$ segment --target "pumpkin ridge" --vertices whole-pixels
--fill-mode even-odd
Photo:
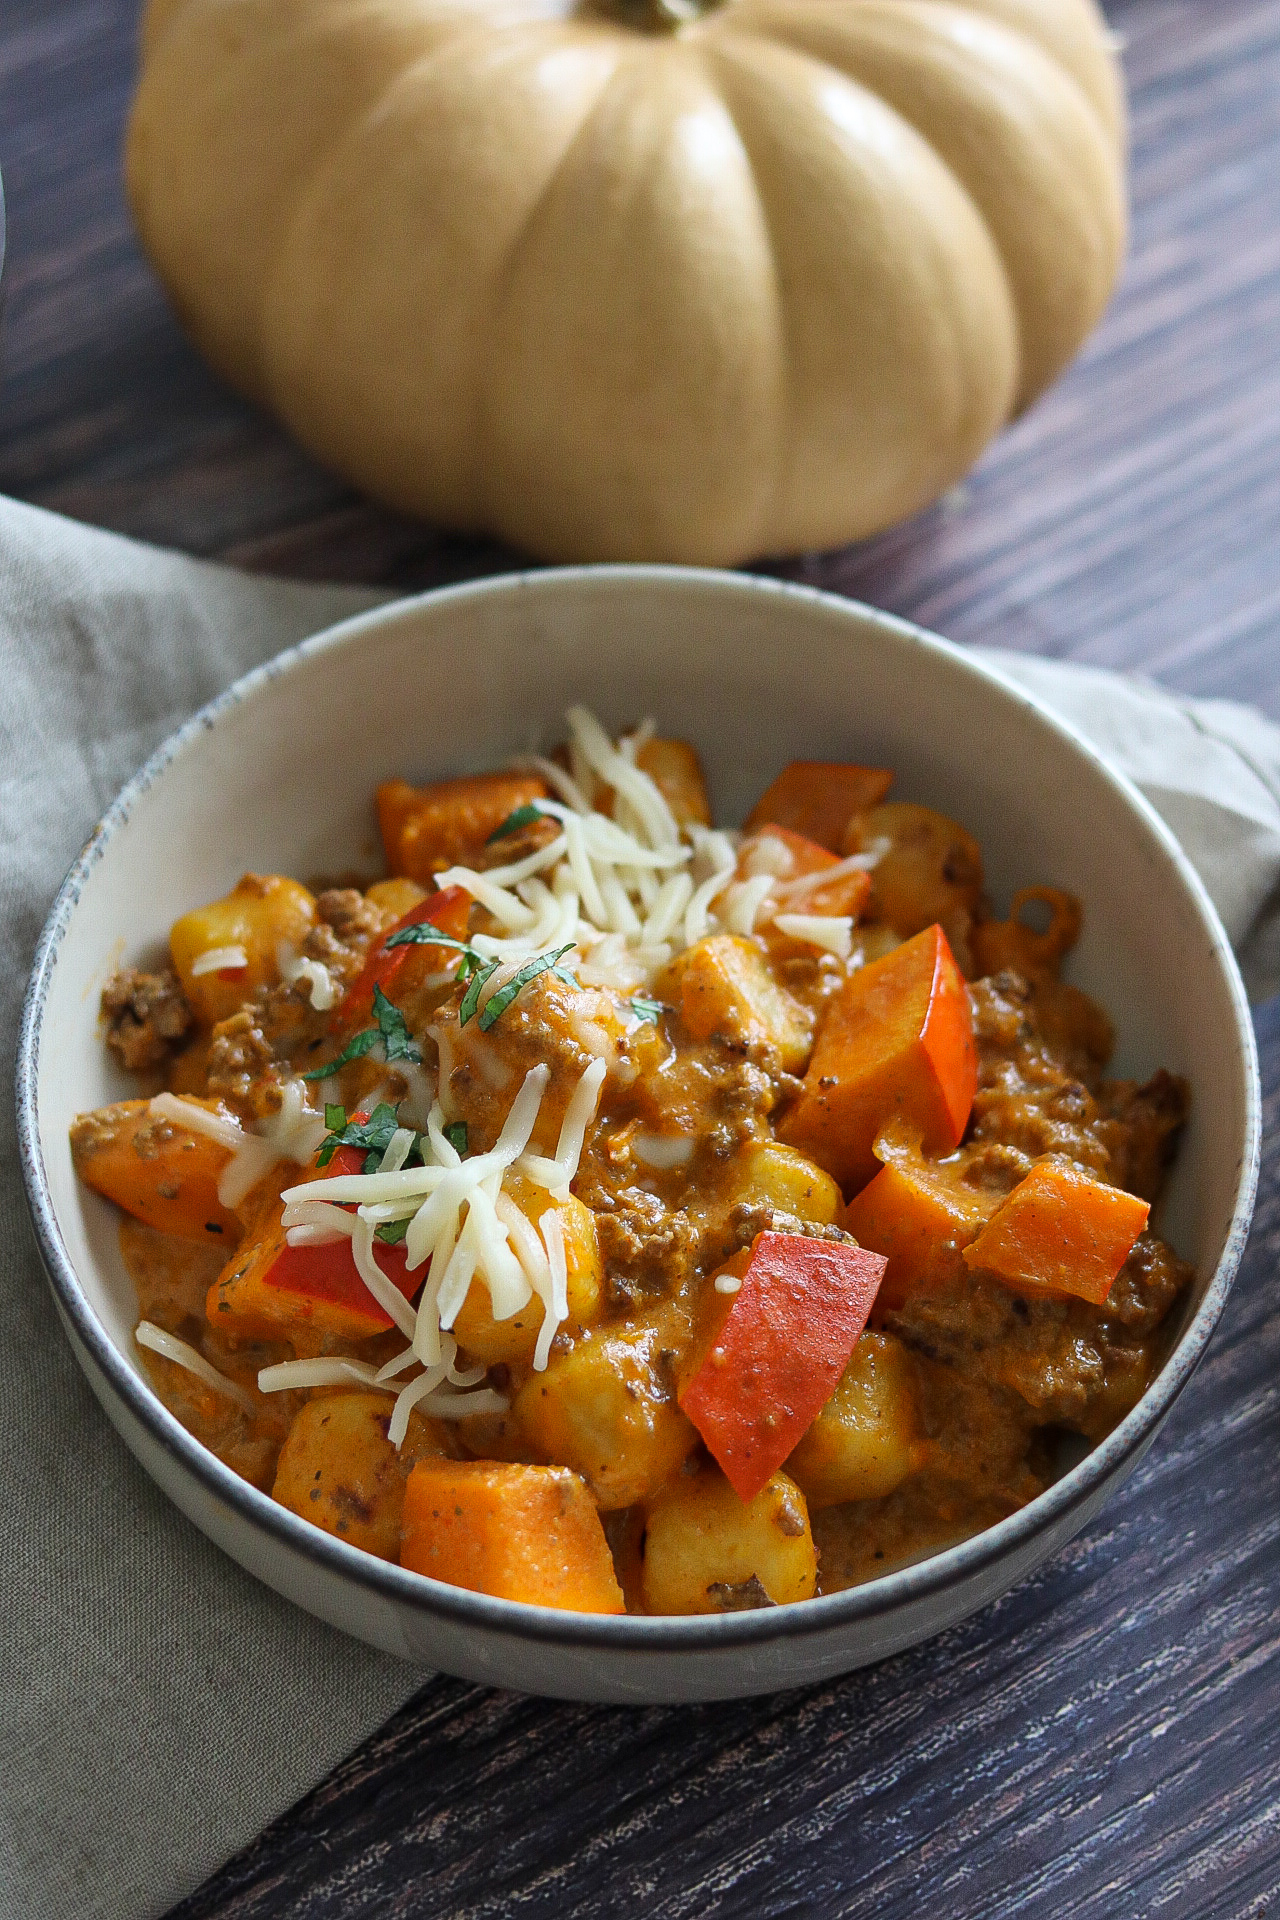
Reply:
[[[868,121],[866,130],[830,138],[840,156],[847,198],[857,205],[852,256],[860,264],[841,275],[835,265],[836,230],[833,224],[820,238],[819,270],[827,275],[825,308],[834,313],[849,283],[860,285],[869,266],[886,300],[883,308],[871,299],[846,312],[847,330],[840,335],[839,357],[851,369],[865,360],[873,370],[861,377],[860,396],[850,403],[859,375],[842,372],[844,404],[851,419],[913,407],[911,422],[902,416],[893,434],[883,424],[872,438],[903,448],[896,471],[884,459],[857,463],[858,507],[853,504],[854,486],[848,482],[840,506],[848,539],[859,539],[915,511],[958,476],[1010,411],[1017,368],[1017,319],[1004,266],[976,207],[927,141],[878,94],[811,53],[771,39],[741,10],[716,38],[716,58],[750,76],[755,87],[781,86],[782,60],[830,101],[832,85],[846,90],[853,108]],[[867,219],[878,161],[872,152],[878,138],[898,143],[895,165],[912,155],[918,195],[926,182],[933,196],[944,190],[951,204],[944,220],[905,191],[893,218],[897,224],[913,219],[932,250],[932,268],[923,270],[919,300],[908,304],[917,317],[914,343],[898,320],[890,322],[889,291],[899,273],[893,243]],[[791,501],[802,499],[806,476],[841,457],[842,437],[832,432],[840,391],[832,393],[829,380],[818,382],[823,400],[809,408],[807,430],[793,434],[793,467],[787,479]],[[771,208],[767,188],[762,193],[782,284],[787,284],[784,257],[806,215],[803,204]],[[957,296],[975,300],[988,317],[976,328],[970,315],[967,341],[927,314],[948,315]],[[730,105],[757,178],[782,171],[755,148],[735,102]],[[784,551],[835,544],[820,526],[817,538],[798,539],[789,527]],[[789,358],[801,386],[803,352],[792,336]],[[906,429],[926,416],[932,431],[910,440]],[[926,340],[943,349],[943,372]],[[800,115],[794,112],[778,126],[795,127]],[[932,379],[928,403],[919,397]],[[825,189],[835,211],[835,190]],[[945,286],[932,276],[947,273]],[[891,163],[880,153],[881,170]]]
[[[1023,0],[957,0],[969,13],[994,21],[1038,49],[1077,84],[1099,122],[1117,163],[1123,163],[1126,145],[1124,101],[1113,58],[1114,37],[1093,0],[1073,0],[1051,16],[1044,6]],[[1070,30],[1072,21],[1079,29],[1074,47]]]
[[[620,49],[617,63],[603,81],[597,97],[560,153],[549,173],[528,205],[518,228],[506,248],[492,292],[493,300],[487,335],[492,336],[496,329],[497,319],[516,273],[519,259],[543,209],[554,192],[575,148],[585,137],[591,120],[628,56],[625,50]],[[482,384],[478,399],[476,485],[476,496],[484,501],[483,519],[486,526],[495,524],[498,516],[481,477],[492,471],[495,437],[493,421],[494,404],[488,381]],[[493,367],[495,357],[491,351],[486,357],[488,366]]]
[[[291,282],[300,257],[310,257],[309,235],[338,219],[349,192],[353,166],[361,164],[363,148],[381,132],[402,133],[404,115],[434,71],[465,63],[469,48],[480,40],[508,71],[524,71],[556,47],[580,55],[584,40],[557,22],[534,18],[513,23],[497,37],[468,23],[400,70],[367,111],[349,124],[342,141],[328,152],[306,195],[296,205],[290,225],[288,248],[282,248],[273,277],[272,303],[268,308],[266,358],[272,369],[272,403],[314,454],[328,465],[355,471],[358,481],[403,511],[442,513],[441,498],[450,524],[471,530],[507,533],[493,518],[483,481],[493,451],[485,437],[483,382],[479,378],[466,398],[466,429],[453,435],[453,463],[437,466],[412,484],[414,491],[361,471],[363,460],[351,447],[349,416],[355,402],[347,392],[345,423],[342,404],[318,430],[304,409],[315,366],[298,362],[295,333],[286,320],[294,305]],[[323,323],[315,329],[323,355],[336,364],[351,342],[333,343]],[[612,56],[626,37],[604,24],[590,36]],[[417,486],[435,487],[438,498],[425,506]],[[417,392],[406,404],[430,407],[434,401]],[[409,164],[419,183],[426,177],[409,152]],[[483,297],[491,303],[493,278],[485,283]],[[562,147],[554,166],[564,159]]]
[[[1018,318],[1021,372],[1015,412],[1023,410],[1063,367],[1098,318],[1113,287],[1122,250],[1123,208],[1106,194],[1113,175],[1106,130],[1077,81],[1035,43],[955,0],[871,0],[855,8],[814,5],[752,9],[768,37],[823,61],[875,95],[923,138],[969,198],[1004,266]],[[1038,112],[1032,127],[1010,75],[1036,86]],[[1078,177],[1086,156],[1092,165],[1091,192],[1081,192]]]
[[[330,56],[332,41],[349,40],[353,23],[377,30],[385,21],[387,38],[397,39],[395,0],[360,0],[355,6],[305,15],[300,8],[291,9],[283,23],[262,37],[252,33],[253,16],[262,10],[253,0],[175,0],[147,61],[131,110],[126,137],[126,184],[133,217],[153,256],[164,254],[153,229],[166,223],[148,203],[154,170],[144,164],[157,92],[161,101],[176,77],[164,64],[168,59],[180,82],[189,52],[182,39],[219,26],[220,20],[240,30],[230,45],[224,28],[219,37],[222,64],[215,68],[206,93],[206,114],[216,123],[216,104],[234,105],[264,57],[283,57],[290,67],[319,52]],[[242,290],[244,305],[233,315],[234,298],[229,298],[217,334],[209,328],[206,304],[189,298],[171,259],[164,259],[159,269],[185,329],[233,386],[261,404],[268,402],[263,331],[274,279],[297,214],[318,174],[364,114],[377,106],[404,67],[399,68],[364,107],[331,126],[327,123],[299,149],[292,211],[280,212],[273,250],[255,287]],[[223,155],[233,167],[243,167],[245,155],[234,147]],[[190,221],[189,210],[178,222],[180,240]],[[239,246],[236,264],[242,268],[249,249]],[[214,218],[220,227],[225,212],[220,204]]]
[[[772,392],[763,409],[753,400],[745,437],[767,442],[762,469],[760,445],[753,446],[751,459],[726,462],[726,447],[714,438],[703,442],[696,462],[681,459],[678,434],[651,449],[666,475],[662,504],[647,522],[637,510],[623,539],[609,551],[621,558],[647,559],[666,552],[681,560],[710,549],[716,559],[732,559],[767,523],[778,470],[777,445],[786,417],[786,395],[769,379]],[[684,104],[678,112],[667,98],[651,129],[650,162],[670,165],[677,129],[692,103],[700,101],[728,129],[741,153],[742,171],[761,240],[768,245],[759,197],[738,132],[702,55],[700,40],[673,34],[659,40],[635,35],[587,114],[505,263],[507,290],[526,279],[533,244],[544,245],[543,225],[567,187],[573,173],[597,147],[612,150],[607,123],[611,114],[631,126],[643,114],[646,79],[657,60]],[[589,472],[595,462],[597,484],[620,503],[635,491],[633,469],[654,423],[644,404],[655,388],[648,366],[629,370],[623,340],[617,357],[600,373],[601,391],[592,415],[598,438],[584,456]],[[590,483],[584,477],[575,488],[555,530],[519,500],[492,493],[490,521],[507,537],[528,545],[531,527],[540,551],[583,551],[581,532],[576,546],[567,545],[563,531],[575,512],[572,497]],[[629,220],[645,208],[649,177],[630,152],[616,181],[621,197],[610,214],[602,201],[597,228],[601,256],[627,233]],[[696,467],[717,480],[703,482],[701,549],[690,546],[678,504],[693,482]],[[560,369],[563,410],[573,412],[580,388],[592,382],[593,366]],[[525,427],[519,454],[510,435],[493,470],[501,476],[513,461],[528,461],[530,441]],[[690,245],[703,227],[691,227],[673,249],[676,256],[706,256],[706,244]],[[488,357],[499,381],[508,374],[508,354],[494,350]],[[597,283],[593,267],[577,288],[588,305]],[[740,412],[729,425],[730,441],[742,441],[745,426]],[[775,303],[769,332],[776,354],[782,353]],[[606,416],[610,450],[607,458],[600,453]],[[511,405],[496,407],[492,417],[510,418]]]

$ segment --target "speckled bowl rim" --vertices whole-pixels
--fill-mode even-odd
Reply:
[[[392,602],[313,635],[238,679],[173,733],[119,792],[68,872],[41,935],[24,1002],[16,1067],[17,1132],[22,1173],[40,1252],[57,1302],[104,1380],[142,1427],[211,1495],[246,1522],[331,1574],[408,1608],[513,1640],[616,1652],[723,1653],[884,1619],[905,1605],[965,1584],[1063,1521],[1149,1441],[1191,1376],[1220,1317],[1247,1240],[1260,1165],[1261,1099],[1256,1045],[1245,990],[1222,924],[1195,870],[1162,820],[1141,793],[1050,707],[950,641],[863,603],[762,576],[679,567],[626,565],[555,568],[499,575]],[[353,647],[420,608],[589,583],[604,577],[639,585],[683,582],[772,600],[784,620],[791,605],[814,604],[869,624],[924,653],[942,653],[996,696],[1028,709],[1091,763],[1141,817],[1193,896],[1231,992],[1246,1081],[1245,1119],[1235,1205],[1227,1240],[1202,1302],[1155,1379],[1132,1412],[1076,1465],[1026,1507],[964,1541],[858,1587],[788,1607],[716,1616],[599,1616],[560,1611],[474,1594],[380,1560],[317,1529],[241,1479],[186,1431],[119,1351],[88,1302],[59,1230],[39,1143],[38,1084],[43,1008],[62,942],[88,876],[140,799],[190,745],[230,712],[316,654]]]

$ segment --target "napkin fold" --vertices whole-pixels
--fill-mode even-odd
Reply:
[[[0,1603],[0,1915],[33,1920],[142,1920],[164,1912],[319,1779],[417,1689],[425,1676],[344,1638],[278,1598],[214,1549],[158,1492],[108,1426],[63,1340],[27,1223],[9,1101],[0,1108],[0,1509],[5,1517]],[[276,582],[166,553],[0,498],[0,948],[4,966],[0,1021],[4,1058],[12,1060],[22,994],[40,928],[65,870],[115,792],[157,742],[235,676],[300,638],[387,598],[375,591]],[[1064,713],[1142,788],[1182,841],[1219,908],[1255,999],[1280,990],[1280,730],[1242,705],[1182,699],[1138,679],[1020,656],[986,653],[987,661]]]

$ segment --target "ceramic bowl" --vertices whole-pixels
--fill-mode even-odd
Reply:
[[[121,793],[70,873],[44,932],[29,991],[17,1070],[21,1153],[37,1235],[67,1336],[107,1414],[149,1472],[198,1527],[252,1573],[308,1610],[374,1646],[476,1681],[587,1700],[649,1702],[737,1696],[814,1682],[915,1643],[997,1597],[1083,1526],[1140,1459],[1197,1362],[1219,1316],[1246,1237],[1256,1175],[1259,1111],[1256,1059],[1244,992],[1221,926],[1195,874],[1149,805],[1046,709],[940,639],[854,603],[759,579],[673,568],[571,569],[497,579],[400,603],[336,627],[247,676],[175,735]],[[136,1311],[118,1253],[116,1212],[74,1180],[66,1137],[73,1114],[125,1094],[100,1039],[96,1003],[115,966],[163,949],[170,921],[252,869],[298,873],[378,868],[372,788],[393,774],[433,777],[483,767],[560,736],[562,710],[577,700],[617,727],[647,713],[700,746],[720,821],[735,822],[788,758],[856,759],[897,769],[896,793],[943,808],[979,835],[997,904],[1022,883],[1061,884],[1083,897],[1087,918],[1070,976],[1106,1004],[1121,1034],[1117,1069],[1144,1076],[1161,1063],[1190,1078],[1195,1104],[1158,1223],[1198,1274],[1165,1366],[1134,1412],[1028,1507],[969,1541],[856,1589],[796,1606],[713,1618],[600,1618],[531,1608],[452,1588],[374,1559],[315,1529],[236,1477],[186,1433],[149,1389],[130,1336]]]

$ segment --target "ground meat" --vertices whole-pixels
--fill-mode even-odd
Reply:
[[[970,990],[979,1055],[979,1084],[972,1109],[971,1142],[996,1144],[1024,1156],[1027,1162],[1048,1154],[1060,1154],[1111,1184],[1126,1185],[1123,1174],[1128,1155],[1126,1129],[1101,1094],[1096,1065],[1086,1047],[1051,1046],[1039,1028],[1037,996],[1025,978],[1009,970],[976,982]],[[1066,1018],[1058,1005],[1059,1025]]]
[[[209,1049],[207,1088],[210,1096],[220,1096],[242,1107],[246,1107],[258,1118],[278,1111],[282,1095],[282,1077],[275,1053],[256,1017],[256,1010],[245,1009],[215,1027]]]
[[[1114,1283],[1102,1312],[1105,1320],[1123,1327],[1130,1335],[1145,1336],[1153,1332],[1163,1319],[1176,1298],[1194,1280],[1194,1269],[1161,1240],[1150,1233],[1144,1233],[1138,1240]]]
[[[707,1595],[716,1610],[723,1613],[757,1610],[776,1606],[757,1575],[753,1575],[741,1583],[714,1582],[706,1588]]]
[[[961,1178],[964,1184],[984,1193],[1006,1195],[1029,1173],[1033,1164],[1031,1158],[1017,1147],[988,1139],[966,1150],[963,1156]]]
[[[733,1243],[725,1257],[751,1245],[760,1232],[770,1232],[854,1246],[858,1244],[852,1235],[834,1223],[826,1225],[802,1221],[799,1217],[767,1202],[740,1202],[730,1210],[729,1227]]]
[[[117,972],[102,991],[101,1010],[108,1023],[107,1046],[128,1072],[141,1073],[162,1064],[189,1032],[196,1019],[172,970],[150,973],[129,968]]]
[[[1102,1092],[1103,1108],[1120,1124],[1122,1147],[1117,1157],[1116,1184],[1153,1202],[1176,1150],[1178,1134],[1188,1115],[1190,1096],[1187,1082],[1161,1069],[1143,1087],[1130,1082],[1105,1082]]]
[[[364,948],[382,929],[383,917],[379,909],[355,888],[332,888],[321,892],[316,901],[319,922],[330,929],[339,943],[350,948]]]
[[[928,1360],[955,1368],[970,1381],[1013,1391],[1044,1420],[1077,1427],[1087,1418],[1090,1402],[1106,1385],[1106,1367],[1096,1313],[1085,1326],[1071,1303],[1057,1298],[1029,1301],[996,1284],[957,1276],[949,1286],[911,1295],[902,1308],[885,1314],[883,1325]]]
[[[954,1368],[971,1382],[1017,1395],[1041,1424],[1054,1423],[1094,1436],[1107,1431],[1137,1399],[1145,1384],[1152,1358],[1145,1340],[1192,1274],[1161,1242],[1145,1235],[1113,1289],[1113,1301],[1102,1311],[1081,1300],[1054,1297],[1026,1298],[985,1277],[953,1274],[946,1285],[913,1294],[900,1309],[886,1312],[882,1323],[925,1359]]]
[[[698,1234],[685,1211],[672,1211],[655,1195],[633,1186],[608,1196],[608,1208],[597,1213],[596,1224],[598,1242],[611,1298],[624,1305],[646,1294],[673,1293],[694,1263]],[[597,1194],[589,1204],[600,1205],[606,1196]]]

